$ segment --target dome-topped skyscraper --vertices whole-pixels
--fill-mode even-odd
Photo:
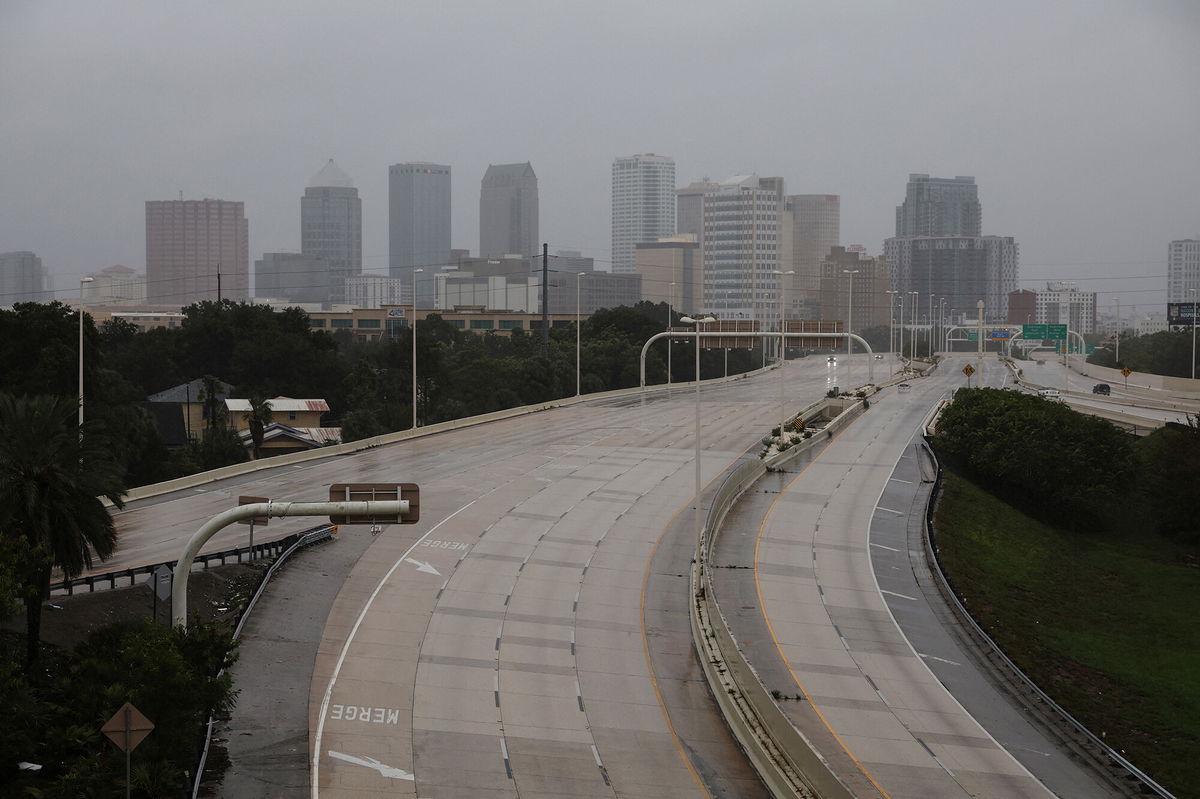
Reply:
[[[345,279],[362,273],[362,219],[361,201],[351,178],[331,159],[311,180],[301,200],[301,250],[303,254],[324,260],[326,269],[310,276],[313,283],[323,282],[328,290],[328,303],[346,302]]]

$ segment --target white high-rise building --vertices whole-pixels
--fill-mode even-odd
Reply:
[[[784,206],[784,187],[782,178],[759,178],[756,174],[730,177],[704,196],[703,209],[704,227],[702,240],[704,312],[716,314],[719,319],[758,319],[770,328],[779,315],[780,278],[772,272],[780,270],[782,252],[790,262],[790,224]]]
[[[1039,324],[1067,324],[1070,330],[1084,335],[1096,333],[1096,293],[1081,291],[1071,282],[1048,282],[1045,291],[1036,292],[1035,320]]]
[[[1194,300],[1200,303],[1200,233],[1192,238],[1172,241],[1168,247],[1167,302],[1189,302]],[[1195,295],[1189,292],[1189,288],[1195,290]]]
[[[617,158],[612,164],[612,271],[616,273],[630,273],[635,271],[635,248],[637,244],[655,242],[676,233],[675,181],[675,164],[672,158],[650,153]]]

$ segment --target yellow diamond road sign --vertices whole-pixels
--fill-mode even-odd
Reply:
[[[1131,370],[1127,367],[1126,367],[1121,370],[1123,376],[1127,377],[1131,374]]]
[[[974,367],[968,364],[962,369],[963,374],[969,377],[974,374],[975,370]]]
[[[131,751],[154,729],[154,725],[130,703],[126,702],[114,715],[109,721],[104,724],[101,730],[117,747],[126,752]]]

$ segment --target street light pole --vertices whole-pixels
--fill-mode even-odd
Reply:
[[[672,355],[673,335],[670,335],[673,324],[673,308],[674,292],[676,283],[672,281],[669,285],[668,314],[667,327],[668,336],[667,340],[668,344],[668,370],[667,379],[668,391],[672,381]]]
[[[911,336],[910,349],[910,361],[915,360],[917,332],[916,327],[919,303],[919,291],[908,291],[908,294],[913,295],[914,302],[911,322],[910,323],[914,328]]]
[[[417,428],[417,343],[416,294],[417,273],[425,271],[419,267],[412,270],[412,289],[410,309],[411,313],[411,363],[412,373],[411,377],[412,387],[412,429]]]
[[[576,306],[576,329],[577,337],[576,370],[576,396],[581,396],[581,337],[580,314],[580,288],[581,280],[584,276],[585,272],[578,272],[577,277]]]
[[[1197,288],[1190,288],[1189,293],[1192,297],[1193,336],[1192,337],[1192,370],[1191,379],[1196,380],[1196,345],[1197,313],[1196,300]]]
[[[785,386],[783,369],[785,360],[786,335],[784,318],[785,314],[785,300],[786,283],[782,279],[795,274],[794,270],[785,271],[773,270],[772,274],[777,275],[780,279],[780,288],[779,297],[780,311],[779,326],[780,330],[779,377],[781,422],[780,427],[780,440],[782,444],[784,432],[784,425],[786,418],[786,411]]]
[[[696,325],[695,335],[696,339],[695,356],[695,476],[695,530],[697,547],[701,547],[701,497],[702,483],[701,460],[700,427],[700,414],[699,345],[701,329],[701,325],[716,321],[714,317],[708,316],[700,319],[684,316],[680,321],[684,323]]]
[[[93,278],[89,276],[80,279],[79,329],[78,374],[79,397],[78,412],[78,419],[79,435],[82,439],[82,427],[84,420],[84,343],[83,335],[84,297],[84,284],[93,282]]]
[[[889,353],[895,358],[895,330],[894,295],[900,292],[894,290],[886,290],[885,292],[889,297]]]

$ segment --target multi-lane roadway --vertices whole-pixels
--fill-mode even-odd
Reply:
[[[465,796],[756,796],[764,794],[717,716],[691,650],[686,601],[694,497],[695,395],[689,385],[670,390],[599,400],[410,440],[347,456],[275,468],[131,504],[118,518],[120,548],[105,570],[173,559],[192,532],[243,494],[282,500],[320,500],[334,482],[417,482],[422,490],[420,523],[387,528],[373,539],[364,527],[343,529],[338,543],[311,551],[256,615],[244,644],[239,684],[256,686],[227,730],[234,766],[224,796]],[[881,487],[930,404],[966,381],[952,362],[905,394],[891,389],[820,457],[842,469],[812,486],[798,478],[794,494],[771,515],[752,557],[759,623],[771,632],[756,643],[781,655],[802,694],[822,697],[827,728],[857,768],[849,777],[890,795],[923,795],[912,784],[1033,792],[1039,783],[943,691],[887,612],[885,583],[872,573],[867,536]],[[754,457],[758,440],[781,418],[780,394],[791,412],[818,399],[830,388],[866,382],[866,357],[792,361],[778,372],[702,388],[699,407],[702,480],[710,482],[741,457]],[[248,529],[235,526],[213,538],[211,550],[245,543]],[[271,521],[272,535],[306,526],[305,520]],[[991,383],[1005,380],[998,364],[978,376]],[[239,756],[264,768],[239,768]],[[879,381],[887,364],[874,361]]]

